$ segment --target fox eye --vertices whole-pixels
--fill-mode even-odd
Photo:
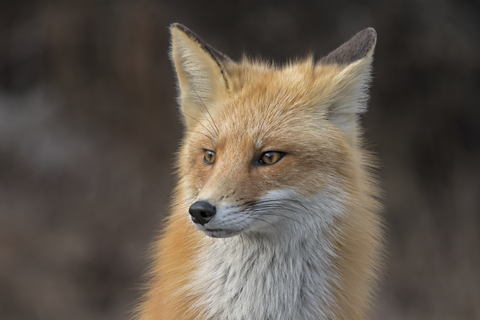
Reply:
[[[274,151],[269,151],[271,152],[267,152],[263,153],[259,161],[261,164],[266,165],[272,165],[276,163],[280,160],[282,159],[285,154],[285,153]]]
[[[213,164],[215,162],[216,156],[215,152],[214,152],[210,150],[204,150],[204,162],[208,164]]]

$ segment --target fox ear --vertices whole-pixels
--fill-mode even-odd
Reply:
[[[320,60],[320,66],[325,65],[335,68],[338,72],[333,79],[330,88],[328,118],[341,129],[348,134],[355,135],[358,114],[365,112],[368,98],[368,88],[371,78],[371,65],[373,58],[373,53],[377,39],[376,32],[372,27],[359,32],[351,39],[325,57]]]
[[[173,24],[170,29],[172,36],[172,41],[171,58],[175,66],[180,91],[178,99],[182,110],[187,128],[192,127],[207,111],[205,110],[218,95],[228,89],[228,81],[224,66],[230,59],[207,44],[186,27],[180,24]]]

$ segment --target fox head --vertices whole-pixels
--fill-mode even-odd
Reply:
[[[237,63],[207,44],[187,28],[175,23],[171,26],[172,40],[172,58],[178,79],[179,99],[185,127],[185,135],[180,153],[179,170],[180,177],[179,198],[197,228],[212,237],[228,237],[246,233],[275,234],[286,232],[293,226],[327,223],[341,213],[344,204],[362,205],[353,201],[362,186],[362,171],[356,168],[366,165],[362,154],[358,118],[366,109],[367,92],[376,37],[375,29],[365,29],[325,57],[317,61],[310,57],[281,66],[245,58]]]

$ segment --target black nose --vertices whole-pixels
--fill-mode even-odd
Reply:
[[[207,202],[203,201],[197,201],[189,208],[189,212],[192,217],[192,221],[199,224],[204,225],[209,222],[216,213],[216,207]]]

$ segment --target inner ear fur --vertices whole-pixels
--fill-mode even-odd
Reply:
[[[228,77],[224,67],[226,63],[231,61],[227,56],[213,48],[184,26],[176,23],[171,26],[172,43],[171,54],[171,58],[174,64],[178,80],[179,94],[178,98],[187,128],[196,124],[200,118],[206,114],[206,110],[218,96],[228,90],[229,86]]]
[[[368,28],[361,31],[348,41],[319,61],[319,67],[327,65],[336,69],[337,74],[333,78],[329,86],[328,99],[330,102],[327,112],[327,118],[349,136],[353,138],[356,134],[357,121],[358,115],[366,111],[366,106],[368,98],[368,89],[371,78],[371,66],[377,37],[374,28]]]

